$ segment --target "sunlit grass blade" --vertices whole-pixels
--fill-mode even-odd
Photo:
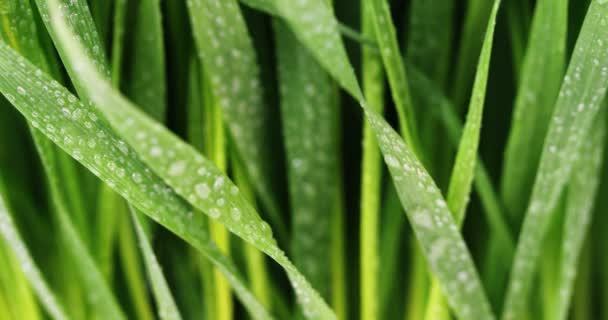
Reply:
[[[169,288],[160,266],[155,256],[150,243],[141,223],[142,215],[130,206],[131,214],[144,260],[148,275],[152,285],[152,289],[158,306],[158,315],[161,320],[178,320],[182,319]]]
[[[523,64],[523,68],[513,114],[512,124],[506,149],[501,182],[501,195],[511,217],[514,222],[519,223],[528,202],[542,147],[558,92],[565,66],[565,56],[568,0],[542,0],[537,3],[528,46]]]
[[[567,201],[561,246],[561,251],[559,271],[559,278],[553,304],[556,308],[554,312],[554,319],[567,319],[569,307],[580,258],[582,254],[583,245],[592,216],[593,207],[600,179],[605,142],[606,113],[604,109],[596,119],[588,139],[584,141],[574,167],[574,171],[567,189]]]
[[[217,103],[221,107],[223,116],[240,156],[248,159],[244,165],[256,192],[262,201],[279,238],[285,239],[287,230],[279,211],[270,182],[272,175],[271,163],[268,158],[270,151],[269,141],[268,109],[264,105],[256,53],[254,49],[237,1],[231,0],[216,2],[209,0],[195,0],[187,2],[196,45],[200,59],[211,80],[211,87]],[[226,26],[230,26],[231,33],[225,31]]]
[[[336,190],[335,172],[336,168],[337,150],[334,126],[335,107],[333,96],[335,94],[329,78],[315,60],[284,25],[277,21],[275,25],[279,78],[281,85],[281,112],[284,140],[287,156],[287,174],[289,182],[290,205],[292,209],[292,234],[291,243],[294,262],[325,300],[330,297],[330,281],[331,269],[326,267],[327,262],[331,256],[331,213]]]
[[[138,156],[165,180],[177,193],[181,195],[197,208],[209,215],[215,221],[220,222],[232,232],[266,253],[281,265],[287,272],[304,313],[308,318],[334,318],[335,316],[318,294],[279,248],[267,223],[263,221],[234,184],[213,165],[193,148],[182,141],[159,124],[141,112],[113,89],[93,65],[65,22],[61,9],[55,4],[52,22],[54,30],[58,36],[59,44],[66,56],[66,62],[73,67],[75,79],[85,85],[87,94],[104,115],[136,151]],[[7,49],[7,60],[16,60]],[[194,172],[198,174],[185,175],[186,172]],[[26,72],[22,69],[13,71]],[[160,157],[164,154],[171,156]]]
[[[608,83],[608,50],[606,50],[606,41],[608,37],[608,28],[606,28],[606,17],[608,13],[608,5],[602,1],[592,1],[588,13],[578,38],[577,44],[575,49],[557,101],[544,145],[539,167],[518,243],[503,313],[503,320],[520,318],[527,304],[534,273],[538,264],[539,254],[552,217],[551,213],[555,208],[566,183],[572,173],[575,160],[580,153],[580,146],[589,133],[590,128],[605,94]]]
[[[343,88],[359,101],[365,112],[366,119],[371,124],[398,191],[401,202],[412,224],[433,272],[439,278],[450,305],[458,316],[466,318],[492,319],[493,317],[470,255],[444,200],[434,183],[411,150],[381,116],[368,107],[343,47],[333,13],[322,0],[293,3],[289,1],[274,1],[277,11],[289,24],[296,35]],[[307,15],[299,15],[304,11]]]
[[[169,188],[142,163],[124,141],[117,138],[91,106],[81,103],[64,88],[10,49],[6,44],[0,43],[0,67],[3,71],[0,83],[0,90],[22,114],[48,137],[139,209],[184,239],[203,253],[221,270],[225,273],[241,299],[252,315],[260,319],[270,318],[266,311],[256,301],[243,283],[242,278],[233,264],[210,243],[207,231],[201,227],[200,217],[190,214],[190,207]],[[28,92],[24,87],[33,77],[40,81],[40,85]],[[77,136],[84,140],[82,146],[72,143]],[[46,123],[36,117],[41,114],[45,114]],[[53,91],[53,95],[47,94],[44,88]]]
[[[378,286],[379,244],[379,221],[380,213],[382,169],[381,154],[372,129],[368,123],[363,123],[363,130],[360,197],[360,279],[361,319],[375,319],[378,315]],[[377,52],[366,46],[362,46],[361,77],[361,84],[364,95],[370,107],[379,113],[383,115],[385,100],[385,75],[381,57]],[[373,14],[371,2],[364,0],[361,4],[361,21],[363,36],[375,38],[376,31],[372,19]]]
[[[37,295],[42,305],[51,317],[58,320],[65,320],[69,319],[63,308],[59,303],[57,299],[45,281],[39,269],[29,253],[9,212],[4,197],[4,189],[3,182],[0,180],[0,231],[7,246],[11,248],[15,256],[21,265],[23,271]]]

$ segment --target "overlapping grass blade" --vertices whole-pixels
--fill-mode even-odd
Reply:
[[[29,253],[26,246],[21,237],[17,228],[14,223],[7,206],[4,194],[4,186],[2,181],[0,181],[0,231],[7,246],[11,248],[15,256],[21,265],[23,271],[39,299],[42,305],[51,317],[58,320],[65,320],[69,319],[63,308],[59,303],[57,299],[45,281],[39,269]]]
[[[371,124],[398,191],[403,206],[412,224],[432,269],[439,279],[450,304],[458,316],[465,318],[491,319],[493,317],[466,246],[447,207],[439,191],[411,150],[381,116],[367,107],[351,65],[348,60],[339,34],[336,21],[330,8],[322,0],[297,2],[277,0],[274,3],[278,13],[286,20],[298,38],[345,90],[356,98],[364,109],[366,118]]]
[[[526,305],[543,240],[552,217],[551,213],[555,207],[567,181],[572,173],[574,163],[580,151],[580,146],[588,133],[606,92],[608,81],[608,51],[606,45],[608,38],[608,30],[606,26],[606,17],[608,13],[608,5],[602,1],[592,1],[588,13],[582,28],[566,75],[558,98],[542,152],[540,163],[516,252],[502,319],[515,319],[521,316]]]
[[[290,204],[292,211],[292,249],[294,262],[325,300],[330,297],[331,269],[325,266],[331,255],[331,214],[337,188],[335,178],[337,151],[334,126],[335,114],[334,91],[329,78],[315,60],[284,25],[277,21],[275,27],[279,73],[279,78],[281,85],[281,112],[284,140],[287,155]]]
[[[558,309],[554,311],[555,319],[567,319],[569,307],[580,258],[592,216],[593,206],[600,180],[602,160],[605,147],[606,113],[604,109],[597,118],[588,139],[584,141],[574,168],[574,173],[570,180],[567,191],[567,201],[561,248],[559,272],[559,277],[554,305]]]
[[[399,48],[397,40],[395,28],[392,19],[390,9],[386,0],[372,0],[369,4],[370,10],[364,14],[370,14],[370,19],[374,27],[379,49],[388,79],[391,90],[390,91],[396,106],[402,136],[420,160],[424,160],[419,145],[418,134],[414,109],[412,105],[410,90],[405,68]]]
[[[130,208],[131,214],[141,249],[148,275],[149,278],[152,284],[152,288],[157,304],[159,318],[163,320],[178,320],[182,319],[169,288],[160,266],[155,256],[141,222],[142,217],[141,214],[131,207]]]
[[[527,51],[526,52],[513,115],[512,124],[506,149],[501,182],[501,195],[509,213],[515,222],[519,223],[521,216],[527,205],[544,140],[550,121],[554,105],[558,94],[565,65],[565,56],[568,0],[542,0],[537,3]]]
[[[81,46],[75,39],[64,20],[60,7],[55,6],[53,27],[58,36],[59,44],[74,72],[75,79],[85,85],[87,95],[93,100],[104,115],[137,152],[138,156],[156,172],[161,175],[170,186],[197,208],[208,214],[213,219],[221,223],[234,233],[266,253],[284,267],[293,285],[305,315],[311,318],[335,318],[334,314],[282,251],[277,246],[270,229],[230,180],[195,150],[157,123],[142,113],[124,98],[115,92],[87,57]],[[181,226],[176,233],[185,238],[191,236],[183,231],[195,226],[191,224]],[[10,50],[6,50],[6,60],[17,60]],[[124,159],[125,154],[119,151],[112,156]],[[108,173],[95,170],[102,177]],[[185,175],[186,172],[196,172],[196,175]],[[150,208],[142,207],[142,211],[148,212]],[[252,302],[241,296],[245,303]],[[185,217],[172,216],[173,220]],[[171,219],[160,222],[166,225]],[[28,73],[23,69],[13,71]],[[135,156],[130,151],[126,155]],[[160,193],[153,196],[161,197]],[[26,77],[21,73],[21,79]],[[172,229],[179,226],[175,224]]]
[[[271,318],[268,314],[251,295],[234,265],[210,243],[208,233],[201,225],[200,216],[190,214],[190,207],[181,199],[142,163],[124,141],[118,139],[91,106],[80,102],[64,88],[10,49],[6,44],[0,43],[0,67],[3,71],[0,83],[0,90],[19,111],[23,113],[33,126],[38,128],[48,137],[139,209],[187,241],[203,253],[221,270],[225,273],[241,299],[252,315],[260,319]],[[26,85],[31,86],[30,90],[24,89]]]
[[[256,54],[236,0],[229,0],[220,2],[208,0],[193,0],[187,2],[198,54],[204,67],[210,76],[212,90],[241,157],[249,159],[245,164],[250,180],[263,203],[279,237],[285,239],[287,231],[272,192],[272,187],[269,181],[272,175],[269,142],[268,109],[264,105]],[[229,26],[229,31],[225,30]]]
[[[468,113],[460,141],[449,185],[447,200],[447,204],[457,224],[461,226],[464,220],[466,209],[469,199],[475,172],[480,135],[483,111],[485,101],[489,66],[493,44],[494,32],[498,10],[500,5],[500,0],[496,0],[494,4],[489,20],[485,37],[480,56]],[[426,319],[435,319],[446,318],[445,313],[442,309],[443,301],[441,297],[439,285],[434,281],[431,290]]]

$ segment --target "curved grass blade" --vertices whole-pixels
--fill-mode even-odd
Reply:
[[[334,124],[335,107],[332,86],[329,78],[324,71],[301,45],[289,30],[276,21],[275,30],[279,75],[281,86],[281,112],[285,145],[287,155],[290,204],[293,213],[292,238],[293,259],[295,264],[309,280],[314,288],[327,300],[330,296],[330,268],[324,267],[331,256],[331,217],[328,213],[332,211],[337,188],[334,173],[336,169],[336,146]]]
[[[247,289],[241,276],[230,260],[223,256],[210,241],[207,230],[203,228],[200,216],[190,214],[190,207],[143,164],[126,143],[117,137],[89,105],[80,102],[64,88],[27,62],[2,42],[0,46],[0,66],[1,72],[0,90],[17,109],[38,129],[122,196],[143,212],[188,242],[209,258],[220,270],[226,274],[237,294],[252,316],[258,319],[269,319],[270,316]]]
[[[263,221],[234,184],[207,159],[202,156],[192,147],[188,145],[140,111],[120,95],[116,93],[91,62],[65,22],[60,7],[53,1],[53,16],[52,23],[68,62],[72,65],[76,79],[85,85],[87,94],[114,126],[137,152],[138,156],[165,180],[176,192],[216,221],[220,222],[232,232],[255,246],[277,261],[285,269],[295,291],[305,316],[310,318],[333,319],[335,315],[278,246],[267,223]],[[194,172],[198,174],[185,175],[186,172]]]
[[[148,276],[152,284],[152,288],[158,307],[158,315],[161,320],[178,320],[182,319],[169,288],[160,266],[155,256],[141,222],[143,218],[139,212],[138,212],[130,206],[131,215],[141,249],[147,271],[148,271]]]
[[[399,48],[397,40],[396,33],[392,19],[390,9],[386,0],[371,0],[369,4],[370,10],[364,14],[370,14],[370,19],[374,27],[379,48],[382,59],[389,82],[393,99],[396,105],[401,130],[401,134],[419,159],[423,159],[419,144],[419,139],[417,135],[417,127],[416,120],[412,103],[410,90],[405,68]]]
[[[592,216],[593,206],[600,180],[602,161],[605,146],[606,114],[604,109],[599,115],[588,139],[584,141],[577,161],[574,168],[574,172],[568,185],[567,196],[566,215],[563,227],[563,235],[559,271],[559,278],[556,292],[555,311],[555,319],[567,319],[568,311],[577,272],[576,266],[579,264],[579,260]]]
[[[523,213],[528,202],[543,143],[548,128],[564,70],[568,12],[568,0],[541,0],[537,4],[527,51],[525,55],[520,83],[513,113],[512,126],[510,131],[506,149],[501,182],[501,195],[511,217],[518,223],[522,217],[517,215]]]
[[[212,90],[241,158],[249,159],[244,164],[250,180],[263,203],[280,238],[286,239],[287,229],[279,213],[278,205],[273,197],[272,187],[268,180],[272,175],[271,162],[268,157],[270,153],[268,125],[268,108],[264,107],[256,54],[236,0],[213,1],[209,0],[193,0],[187,2],[199,58],[210,76]]]
[[[506,320],[519,318],[524,312],[532,283],[532,278],[537,266],[541,246],[552,218],[552,212],[556,206],[560,195],[572,172],[573,165],[580,151],[580,146],[588,134],[601,102],[605,95],[608,82],[608,52],[606,48],[608,41],[608,30],[606,26],[608,14],[608,5],[602,1],[593,1],[590,6],[578,39],[568,70],[563,82],[546,138],[530,202],[526,213],[515,256],[502,318]]]
[[[480,56],[468,113],[460,141],[448,189],[447,205],[459,227],[463,225],[467,205],[469,200],[475,172],[482,120],[487,84],[496,20],[501,1],[495,0],[489,20],[485,37]],[[431,289],[426,318],[435,319],[449,318],[441,306],[445,304],[440,292],[439,284],[435,280]]]
[[[286,20],[300,41],[310,50],[320,63],[337,81],[342,87],[359,101],[373,130],[397,188],[401,202],[412,224],[432,269],[439,279],[450,304],[458,316],[465,318],[486,319],[493,318],[470,255],[454,221],[439,191],[412,151],[382,117],[368,107],[348,59],[341,41],[336,21],[330,8],[321,0],[295,2],[284,0],[274,1],[278,13]]]
[[[57,320],[65,320],[69,319],[64,310],[51,290],[48,286],[36,264],[30,255],[25,244],[20,236],[6,205],[4,197],[4,189],[3,182],[0,180],[0,231],[7,245],[13,252],[15,256],[21,265],[23,271],[43,306],[50,316]]]

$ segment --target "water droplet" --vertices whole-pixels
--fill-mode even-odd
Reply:
[[[195,186],[195,190],[197,194],[200,198],[204,199],[208,198],[209,195],[211,190],[210,190],[209,186],[205,183],[200,183]]]
[[[19,86],[16,89],[18,93],[22,95],[26,95],[27,92],[26,91],[23,87]]]
[[[186,161],[182,160],[181,160],[173,163],[170,167],[168,173],[171,176],[178,176],[182,175],[185,171],[186,167]]]

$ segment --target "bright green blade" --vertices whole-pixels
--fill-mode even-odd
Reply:
[[[554,304],[556,306],[555,319],[567,319],[573,289],[577,273],[577,268],[587,234],[592,215],[594,202],[600,180],[602,163],[605,144],[606,114],[605,109],[597,118],[588,139],[583,142],[578,160],[574,166],[576,174],[572,175],[567,192],[567,201],[561,248],[561,255],[559,279],[555,296],[556,300]]]
[[[360,253],[359,257],[360,263],[360,319],[375,319],[378,315],[378,271],[380,254],[379,253],[379,228],[381,196],[382,190],[381,185],[383,169],[381,155],[376,138],[369,123],[363,123],[361,174],[360,199]],[[383,114],[385,107],[385,75],[381,56],[377,52],[366,46],[362,46],[361,77],[361,84],[364,95],[370,107],[378,113]],[[376,34],[373,18],[372,3],[364,0],[361,4],[361,23],[364,36],[374,38]]]
[[[458,224],[462,225],[471,190],[475,170],[480,137],[483,111],[485,101],[491,54],[493,46],[494,32],[497,15],[501,1],[496,0],[491,13],[482,49],[480,56],[468,113],[460,141],[450,181],[447,200],[448,205]]]
[[[141,221],[143,218],[140,213],[131,207],[130,208],[131,214],[144,260],[148,275],[152,285],[152,289],[158,306],[158,315],[161,320],[178,320],[182,319],[169,288],[160,266],[155,256],[147,235],[144,230]]]
[[[512,124],[506,149],[501,182],[501,194],[510,215],[514,221],[519,222],[528,202],[541,153],[544,140],[558,93],[565,66],[565,55],[568,0],[541,0],[537,4],[528,46],[523,65],[523,69],[513,114]]]
[[[587,137],[594,118],[597,114],[601,102],[604,97],[608,83],[608,51],[605,46],[608,39],[608,28],[606,28],[606,18],[608,14],[608,5],[603,1],[592,1],[583,26],[557,101],[541,157],[539,168],[533,188],[530,204],[527,210],[517,248],[503,313],[503,320],[516,319],[522,316],[527,303],[542,244],[560,195],[572,172],[574,163],[580,152],[580,146]]]
[[[3,71],[0,89],[13,105],[19,109],[34,127],[38,128],[49,138],[85,166],[136,207],[184,239],[205,254],[219,269],[227,275],[237,293],[251,314],[261,319],[270,318],[266,312],[253,297],[246,287],[238,271],[229,260],[220,253],[214,245],[210,243],[208,233],[201,225],[200,217],[192,215],[189,206],[170,189],[142,163],[124,141],[118,139],[92,107],[80,102],[64,88],[27,62],[3,43],[0,46],[0,67]],[[30,92],[25,87],[33,77],[40,81],[40,86],[33,84]],[[45,124],[36,118],[41,114],[47,115]],[[73,143],[76,138],[82,139],[83,145]],[[44,88],[53,91],[53,95],[47,94]]]
[[[53,319],[61,320],[65,320],[69,319],[64,310],[47,284],[36,264],[29,253],[9,212],[5,202],[4,193],[5,188],[2,181],[0,181],[0,231],[6,244],[10,248],[21,265],[22,270],[29,281],[44,308]]]
[[[330,268],[325,267],[331,256],[331,215],[336,189],[335,173],[336,167],[336,143],[334,125],[335,105],[333,101],[334,90],[329,78],[314,59],[283,24],[276,22],[275,27],[279,73],[279,81],[281,85],[281,112],[285,145],[287,155],[290,204],[292,211],[292,248],[294,263],[310,281],[312,286],[327,300],[330,296]]]

